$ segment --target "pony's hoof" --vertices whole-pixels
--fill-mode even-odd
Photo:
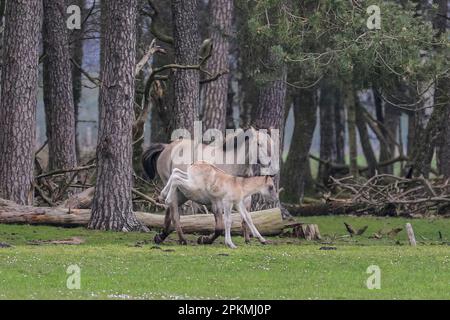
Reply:
[[[154,242],[157,244],[161,244],[164,240],[159,234],[156,234],[154,238]]]
[[[182,245],[187,245],[187,241],[184,239],[180,240],[179,239],[179,244]]]
[[[235,249],[238,247],[232,243],[230,243],[226,245],[231,249]]]

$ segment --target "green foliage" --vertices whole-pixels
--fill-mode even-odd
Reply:
[[[390,88],[400,81],[414,85],[419,81],[428,81],[446,72],[448,65],[447,55],[449,46],[448,37],[444,36],[437,40],[431,23],[420,17],[415,17],[413,5],[409,3],[404,7],[393,1],[371,0],[370,5],[379,5],[381,14],[381,30],[369,30],[365,24],[370,15],[365,11],[369,4],[362,2],[360,6],[352,5],[351,1],[324,0],[295,2],[287,0],[275,0],[253,1],[242,0],[237,2],[241,14],[249,19],[242,18],[243,24],[240,29],[241,43],[245,43],[244,54],[250,55],[250,64],[245,67],[259,77],[267,71],[260,67],[263,57],[267,56],[267,51],[276,47],[283,62],[288,64],[291,74],[290,78],[298,85],[305,85],[327,74],[344,79],[353,78],[356,89],[364,88],[371,84]]]

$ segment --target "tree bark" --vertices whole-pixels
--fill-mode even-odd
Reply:
[[[345,104],[347,111],[347,117],[349,149],[349,156],[350,160],[349,163],[350,173],[353,177],[357,177],[359,173],[358,169],[357,158],[358,154],[357,145],[356,118],[356,100],[355,93],[351,81],[346,84],[345,89]]]
[[[334,112],[335,120],[334,124],[335,132],[336,153],[336,157],[335,162],[341,164],[345,164],[345,109],[343,103],[343,98],[338,87],[336,90],[336,100],[334,106]]]
[[[33,177],[36,117],[39,46],[42,17],[42,2],[38,0],[7,1],[5,15],[4,44],[3,53],[0,102],[0,197],[15,201],[20,204],[31,204],[33,200]]]
[[[271,128],[279,130],[279,140],[273,142],[278,144],[279,160],[278,166],[281,167],[281,155],[282,155],[285,112],[286,98],[286,91],[287,67],[283,63],[274,78],[260,88],[258,103],[258,108],[256,109],[254,123],[258,129],[269,129]],[[252,206],[253,210],[258,210],[276,207],[280,206],[279,200],[273,203],[265,202],[260,195],[253,197]],[[269,56],[268,63],[273,66],[277,65],[272,56]],[[280,174],[277,174],[274,180],[277,187],[279,186]],[[289,215],[284,211],[283,216]]]
[[[91,213],[89,209],[70,209],[58,207],[40,207],[24,206],[18,205],[13,202],[0,199],[0,223],[11,224],[51,225],[67,227],[84,226],[89,224]],[[289,225],[289,222],[285,223],[281,218],[280,209],[271,209],[257,212],[251,212],[252,219],[255,225],[262,235],[277,235],[281,233],[283,229]],[[214,216],[211,214],[201,214],[195,215],[181,216],[181,224],[184,232],[189,234],[193,233],[200,234],[210,234],[214,232],[215,224]],[[145,212],[136,212],[136,216],[140,223],[150,228],[162,229],[164,225],[164,214],[153,214]],[[241,221],[241,216],[238,214],[232,214],[232,230],[233,234],[242,234]]]
[[[207,64],[207,70],[214,75],[229,69],[229,39],[231,32],[233,9],[233,0],[217,0],[209,2],[210,28],[210,35],[213,45],[212,54]],[[229,77],[228,74],[224,74],[216,80],[205,84],[203,88],[205,92],[205,99],[203,111],[204,129],[214,128],[224,132],[226,127],[228,84]]]
[[[357,96],[355,96],[355,100],[356,105],[355,116],[356,125],[359,133],[360,140],[364,155],[366,159],[368,168],[368,176],[371,177],[375,175],[377,167],[377,162],[376,157],[371,144],[368,130],[366,121],[363,115],[363,107],[359,101]]]
[[[173,29],[175,63],[181,65],[196,65],[200,62],[198,54],[200,41],[198,26],[198,4],[197,0],[171,0],[172,7]],[[199,70],[175,69],[173,77],[174,99],[171,130],[186,128],[193,135],[194,121],[198,120],[199,108],[199,96],[200,82]]]
[[[314,186],[307,185],[308,179],[307,180],[310,147],[311,147],[314,132],[316,125],[317,112],[316,95],[315,90],[304,90],[296,94],[293,99],[293,103],[295,122],[294,130],[290,147],[287,159],[282,168],[281,173],[281,184],[285,190],[281,194],[283,201],[294,203],[302,203],[303,198],[306,190],[312,193]]]
[[[330,171],[331,167],[327,164],[336,161],[337,148],[335,124],[335,111],[336,87],[330,82],[332,81],[327,79],[321,84],[319,105],[320,115],[320,158],[327,162],[319,163],[319,168],[317,180],[325,186],[329,184]]]
[[[78,139],[78,128],[79,112],[80,104],[82,93],[82,74],[80,69],[72,63],[72,90],[74,105],[75,129],[76,157],[76,159],[80,159],[80,147]],[[83,59],[84,55],[83,44],[84,44],[83,37],[85,29],[85,25],[83,24],[80,30],[73,30],[71,36],[71,53],[72,59],[76,62],[78,66],[83,66]],[[82,13],[86,6],[86,0],[78,0],[77,4],[81,9]]]
[[[445,78],[440,80],[437,87],[436,98],[436,102],[445,104],[446,111],[445,114],[444,125],[440,139],[438,156],[439,170],[441,174],[450,179],[450,111],[449,113],[450,105],[450,77]],[[438,0],[438,10],[439,16],[436,22],[439,34],[438,36],[446,35],[445,34],[449,17],[448,10],[448,0]]]
[[[44,10],[43,39],[45,56],[43,65],[44,93],[44,99],[47,129],[47,134],[49,150],[49,170],[64,169],[77,167],[76,150],[75,110],[74,105],[72,81],[72,72],[70,58],[69,38],[67,32],[65,13],[65,0],[43,0]]]
[[[97,152],[97,181],[89,228],[95,229],[121,231],[130,231],[145,230],[132,211],[132,130],[134,119],[133,103],[134,99],[134,86],[135,58],[137,0],[116,0],[105,2],[103,14],[105,23],[103,62],[101,75],[102,85],[100,92],[99,133]]]

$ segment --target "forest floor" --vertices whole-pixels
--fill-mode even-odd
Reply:
[[[69,229],[39,226],[0,225],[0,299],[219,299],[425,299],[450,299],[450,219],[417,219],[361,217],[308,217],[300,220],[318,224],[323,237],[322,242],[312,242],[286,237],[271,237],[272,244],[262,246],[253,239],[251,244],[245,246],[242,237],[233,237],[239,249],[231,250],[224,247],[222,238],[214,246],[200,246],[195,244],[195,236],[190,237],[192,242],[187,247],[176,244],[176,234],[172,235],[167,243],[156,247],[151,239],[155,234],[99,232],[79,228]],[[381,272],[381,289],[368,290],[366,283],[368,278],[367,267],[377,265]],[[72,265],[79,265],[81,289],[67,289],[67,268]],[[418,242],[418,247],[409,247],[404,227],[406,222],[412,222]],[[349,238],[343,225],[344,221],[353,225],[356,229],[368,225],[367,231],[361,236]],[[73,237],[81,238],[85,242],[78,245],[43,244],[41,240],[60,240]],[[404,228],[396,236],[370,240],[371,235],[381,229],[386,231],[397,227]]]

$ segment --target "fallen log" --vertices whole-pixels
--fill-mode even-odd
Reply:
[[[89,209],[75,209],[59,207],[42,207],[22,206],[10,201],[0,199],[0,223],[13,224],[50,225],[68,227],[86,226],[89,221],[91,213]],[[276,208],[261,211],[251,212],[252,218],[256,226],[262,235],[278,235],[289,225],[282,219],[280,210]],[[214,217],[210,214],[198,214],[180,217],[184,233],[209,234],[214,231]],[[164,222],[164,215],[161,213],[156,213],[136,212],[136,218],[149,228],[158,229],[162,229]],[[241,217],[237,214],[232,214],[232,234],[241,234]]]

